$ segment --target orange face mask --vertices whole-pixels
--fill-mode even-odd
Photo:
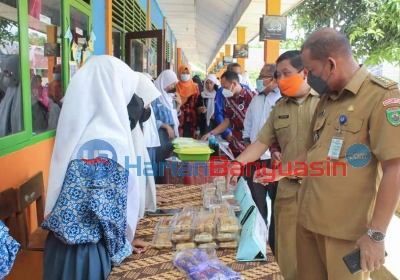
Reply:
[[[299,74],[295,74],[295,75],[285,78],[279,80],[278,83],[280,89],[282,93],[290,97],[292,97],[296,95],[303,82],[304,81],[302,76]]]

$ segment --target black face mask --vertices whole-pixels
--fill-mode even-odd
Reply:
[[[143,110],[141,114],[141,116],[139,122],[142,123],[146,122],[150,117],[151,115],[151,109],[150,107],[148,108]]]
[[[330,75],[329,76],[327,80],[323,80],[321,77],[323,71],[325,67],[325,64],[324,67],[321,72],[320,76],[318,77],[309,72],[307,78],[307,82],[313,90],[315,90],[319,95],[327,94],[331,93],[331,90],[327,82],[329,81]]]
[[[175,93],[176,91],[176,87],[173,88],[167,91],[167,93]]]
[[[144,103],[142,99],[135,94],[131,100],[127,107],[129,119],[130,121],[130,127],[132,131],[136,126],[139,121],[140,121],[142,113],[144,110]]]

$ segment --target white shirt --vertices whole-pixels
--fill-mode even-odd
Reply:
[[[245,116],[244,124],[243,139],[250,138],[250,142],[253,143],[257,140],[257,136],[259,132],[263,126],[266,122],[269,116],[271,111],[275,105],[276,101],[282,97],[280,93],[278,86],[275,90],[266,95],[264,93],[260,93],[252,99]],[[269,149],[259,158],[262,160],[270,159],[271,155]]]
[[[154,112],[151,105],[150,104],[151,111],[151,115],[149,119],[145,122],[143,124],[144,137],[145,141],[145,145],[147,148],[158,147],[160,146],[159,134],[158,133],[155,116],[154,117]]]

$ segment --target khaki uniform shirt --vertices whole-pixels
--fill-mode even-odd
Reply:
[[[365,234],[372,217],[374,205],[377,194],[378,163],[400,157],[400,93],[396,83],[380,77],[373,77],[363,65],[350,81],[341,94],[333,93],[322,96],[316,110],[311,124],[307,146],[308,150],[307,161],[309,172],[308,177],[304,177],[299,196],[299,203],[298,222],[307,229],[319,234],[340,239],[354,241]],[[339,127],[339,118],[342,114],[348,118],[341,129],[341,134],[344,140],[338,160],[330,160],[331,169],[328,173],[327,157],[332,138],[336,135]],[[325,174],[321,175],[315,168],[311,168],[311,163],[325,170]],[[351,167],[347,159],[354,160]],[[370,157],[368,162],[368,153]]]
[[[301,152],[305,149],[306,143],[308,136],[310,123],[314,114],[315,109],[319,100],[319,96],[316,92],[312,90],[305,100],[300,105],[294,98],[284,97],[277,101],[274,108],[271,112],[269,117],[257,136],[257,140],[269,146],[271,146],[275,141],[279,142],[282,152],[282,158],[283,162],[287,162],[293,159]]]

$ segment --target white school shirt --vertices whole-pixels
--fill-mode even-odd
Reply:
[[[143,128],[144,134],[145,144],[147,148],[158,147],[160,146],[160,141],[155,118],[153,109],[151,105],[150,104],[151,111],[151,115],[149,119],[145,122],[143,124]]]
[[[269,116],[271,111],[275,105],[276,101],[282,97],[280,93],[278,86],[274,91],[271,92],[267,95],[263,93],[260,93],[252,99],[245,116],[244,124],[243,139],[250,138],[250,142],[253,143],[257,140],[257,136],[259,132],[263,126],[266,122]],[[269,149],[259,158],[262,160],[270,159],[271,155]]]

